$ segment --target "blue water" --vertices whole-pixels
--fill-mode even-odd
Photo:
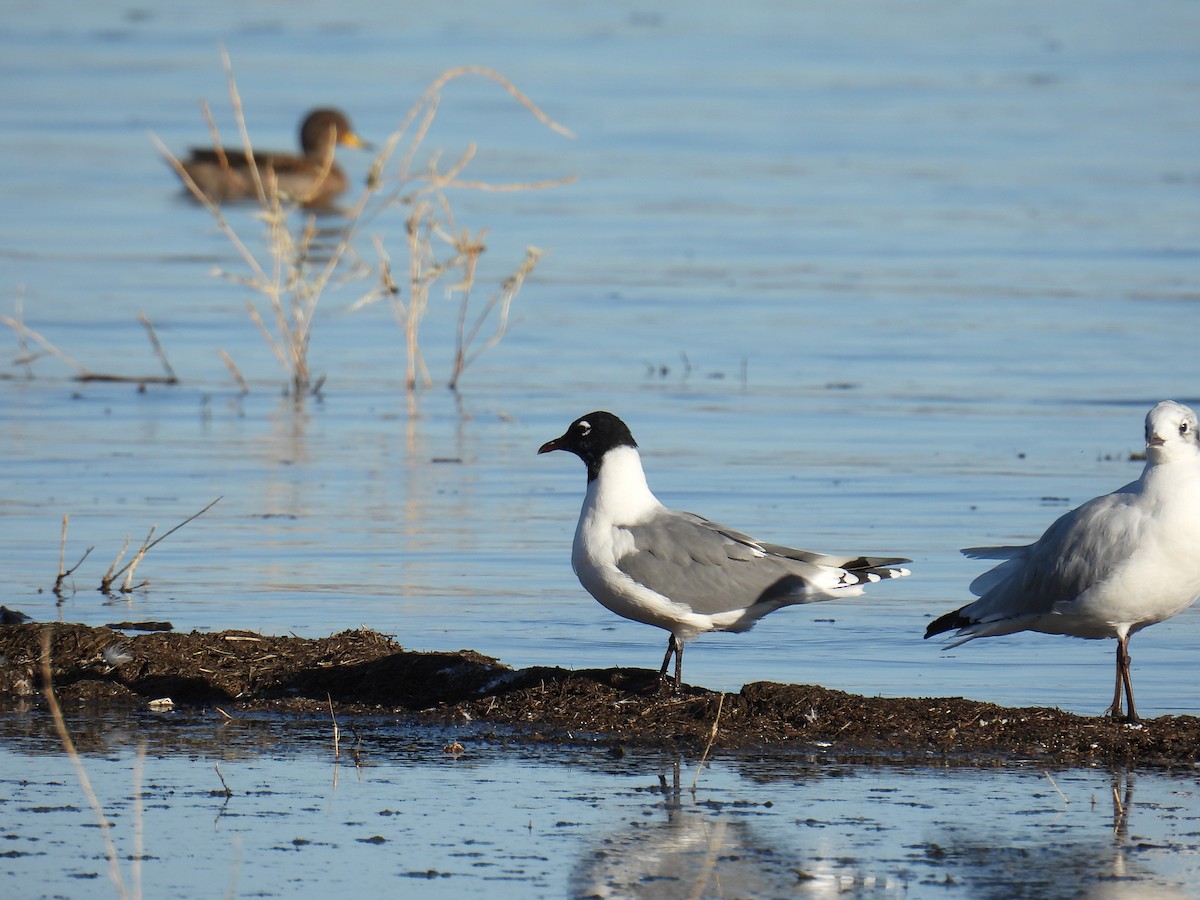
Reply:
[[[8,79],[0,173],[4,310],[94,373],[159,374],[138,311],[152,319],[181,385],[77,384],[74,367],[49,354],[24,367],[12,332],[4,375],[3,599],[41,620],[170,619],[178,629],[244,627],[310,636],[367,624],[419,649],[475,648],[515,665],[654,665],[663,635],[610,616],[577,587],[567,557],[584,475],[574,459],[533,455],[579,413],[608,407],[631,423],[660,498],[770,539],[816,549],[897,553],[914,557],[914,576],[858,600],[783,611],[745,635],[703,637],[689,656],[689,681],[727,690],[756,679],[808,681],[874,694],[952,694],[1098,713],[1106,702],[1112,646],[1038,636],[997,639],[943,655],[919,637],[928,618],[962,603],[979,564],[959,557],[957,547],[1031,540],[1065,509],[1136,477],[1142,415],[1158,399],[1195,400],[1197,197],[1194,37],[1200,14],[1194,4],[968,3],[634,7],[575,11],[538,3],[500,10],[486,3],[380,16],[371,4],[208,4],[203,11],[102,4],[26,4],[0,31]],[[467,177],[495,182],[578,177],[551,191],[452,194],[458,226],[488,232],[477,292],[483,298],[534,244],[549,251],[515,303],[512,331],[465,373],[460,397],[447,392],[456,304],[436,291],[421,342],[435,386],[406,395],[402,336],[384,302],[351,311],[371,282],[335,283],[317,307],[310,356],[324,393],[299,404],[281,395],[288,379],[245,312],[250,292],[211,273],[246,269],[208,215],[184,198],[148,134],[179,152],[209,138],[197,101],[207,99],[228,141],[236,135],[217,44],[227,47],[256,145],[290,147],[301,112],[320,102],[345,106],[360,132],[381,146],[428,83],[448,67],[474,63],[499,70],[577,136],[549,132],[486,78],[452,81],[419,161],[479,146]],[[1197,712],[1200,693],[1189,667],[1200,615],[1191,611],[1138,637],[1132,651],[1143,712]],[[113,605],[93,589],[124,543],[172,526],[220,495],[218,507],[156,547],[138,569],[147,589]],[[402,270],[405,209],[388,208],[364,225],[352,252],[373,266],[376,235]],[[62,516],[69,514],[67,564],[94,546],[61,610],[47,591],[57,573]],[[263,246],[252,209],[227,213],[252,247]],[[348,150],[340,160],[358,181],[372,156]],[[231,356],[252,388],[243,398],[218,352]]]
[[[179,630],[241,628],[315,636],[366,624],[415,649],[475,648],[513,665],[656,665],[664,635],[610,615],[586,596],[569,570],[569,545],[585,480],[576,459],[534,451],[580,413],[608,407],[631,423],[660,498],[772,540],[823,550],[912,556],[914,575],[853,600],[786,610],[744,635],[708,635],[688,650],[688,681],[723,691],[763,678],[893,696],[952,695],[1098,714],[1108,702],[1113,646],[1026,634],[942,652],[920,637],[929,618],[960,605],[982,564],[958,556],[960,546],[1029,541],[1068,508],[1137,477],[1143,414],[1158,399],[1200,400],[1196,375],[1200,8],[1189,2],[919,2],[564,5],[460,3],[432,7],[252,2],[136,6],[103,1],[19,4],[0,23],[4,140],[0,142],[0,313],[20,319],[92,373],[159,374],[138,311],[152,320],[180,385],[77,383],[77,366],[47,353],[25,366],[15,334],[0,329],[1,601],[42,620],[170,619]],[[979,896],[1011,896],[1005,872],[1032,866],[1047,885],[1183,895],[1193,882],[1195,795],[1188,782],[1140,773],[1126,839],[1105,771],[1058,772],[1068,805],[1037,771],[803,770],[722,761],[702,775],[703,794],[667,797],[673,762],[515,759],[505,748],[445,760],[434,737],[380,738],[373,769],[334,768],[286,723],[260,738],[272,751],[220,760],[238,794],[227,805],[212,797],[214,750],[186,751],[188,729],[155,739],[143,772],[148,894],[208,894],[327,895],[330,885],[436,895],[615,893],[713,871],[710,848],[734,848],[717,870],[737,894],[770,896],[794,890],[799,869],[822,891],[946,896],[945,874]],[[452,193],[457,227],[488,231],[475,299],[483,300],[533,244],[548,252],[516,301],[511,331],[448,392],[456,303],[437,289],[420,344],[435,386],[407,394],[402,337],[385,302],[354,309],[371,280],[337,281],[316,309],[310,358],[323,394],[298,402],[245,309],[251,292],[211,272],[247,270],[209,215],[183,197],[149,134],[179,153],[210,140],[198,102],[206,99],[227,141],[237,134],[217,46],[228,48],[256,147],[291,147],[302,112],[320,103],[344,106],[363,135],[381,147],[426,86],[453,65],[492,66],[576,135],[547,131],[492,81],[464,77],[449,85],[417,165],[478,149],[465,176],[490,182],[577,178],[555,190]],[[6,736],[1,830],[20,846],[3,861],[20,896],[91,895],[107,884],[101,844],[73,773],[35,717],[40,750]],[[1200,712],[1196,609],[1138,635],[1131,648],[1143,715]],[[133,742],[156,731],[144,721],[85,726],[113,746],[87,761],[132,853]],[[153,548],[137,570],[149,585],[118,601],[95,590],[123,544],[169,528],[219,496],[218,506]],[[405,208],[379,210],[352,244],[352,258],[373,267],[376,236],[403,272]],[[55,605],[62,516],[69,515],[67,565],[94,546]],[[263,246],[253,209],[227,211],[253,250]],[[373,156],[349,151],[340,162],[360,184]],[[244,397],[219,353],[233,359],[251,388]]]
[[[408,730],[379,721],[358,721],[353,741],[344,729],[341,759],[334,760],[330,731],[285,721],[168,714],[91,732],[92,719],[79,723],[85,765],[119,862],[112,876],[96,814],[80,790],[69,761],[28,730],[27,716],[10,713],[0,757],[0,867],[9,897],[112,896],[117,878],[129,896],[256,896],[319,897],[351,889],[365,896],[482,897],[876,896],[881,897],[1186,897],[1198,879],[1196,828],[1200,807],[1194,776],[1084,770],[909,768],[817,763],[803,756],[707,762],[636,752],[615,759],[606,750],[554,747],[517,749],[461,727]],[[346,751],[354,744],[362,751],[357,767]],[[445,752],[457,737],[461,754]]]

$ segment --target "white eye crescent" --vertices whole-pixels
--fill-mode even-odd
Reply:
[[[585,421],[578,422],[578,427],[582,436],[585,436],[590,433],[592,427],[589,422]]]

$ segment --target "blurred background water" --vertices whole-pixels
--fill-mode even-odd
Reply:
[[[959,546],[1030,541],[1067,508],[1137,477],[1143,414],[1160,398],[1196,402],[1199,7],[1189,2],[950,2],[824,4],[616,3],[584,10],[552,3],[417,5],[213,2],[202,7],[102,2],[14,4],[0,26],[3,108],[0,312],[19,317],[93,372],[158,373],[138,312],[150,318],[182,383],[173,387],[73,382],[73,368],[48,355],[26,370],[10,330],[1,391],[3,601],[41,620],[168,619],[181,629],[247,628],[312,636],[366,624],[415,649],[475,648],[513,665],[656,665],[663,635],[606,613],[580,589],[569,568],[569,547],[585,479],[576,459],[533,454],[578,414],[607,407],[631,424],[659,498],[771,540],[822,550],[911,555],[914,575],[855,600],[787,609],[745,635],[704,636],[689,655],[688,680],[721,690],[764,678],[888,695],[954,695],[1099,713],[1107,701],[1113,645],[1029,635],[980,642],[945,655],[920,638],[927,619],[962,603],[982,564],[959,557]],[[207,213],[184,198],[148,134],[180,153],[210,138],[197,101],[207,99],[225,136],[236,135],[217,47],[228,48],[256,145],[290,148],[302,112],[321,103],[345,107],[361,134],[380,145],[439,72],[463,64],[493,66],[577,135],[571,140],[545,130],[491,81],[461,78],[449,87],[426,146],[453,158],[477,141],[470,177],[504,182],[579,176],[572,185],[538,192],[455,194],[459,226],[488,230],[480,293],[514,268],[528,244],[549,251],[516,302],[512,332],[468,370],[459,396],[447,391],[455,304],[438,295],[421,343],[436,386],[407,396],[401,334],[383,303],[351,311],[365,284],[338,285],[322,301],[312,330],[311,367],[326,378],[320,399],[283,397],[286,379],[244,310],[249,292],[210,273],[240,262]],[[1192,609],[1132,643],[1142,713],[1198,711],[1194,658],[1200,614]],[[123,542],[175,524],[220,495],[220,504],[154,549],[138,569],[148,588],[113,603],[94,589]],[[367,224],[354,249],[370,261],[372,235],[401,258],[405,211],[396,208]],[[60,610],[53,595],[62,516],[69,514],[67,564],[95,545]],[[348,151],[338,158],[359,184],[372,156]],[[233,357],[252,388],[243,398],[218,352]],[[253,209],[229,210],[235,228],[257,235]]]
[[[41,620],[168,619],[181,629],[243,628],[315,636],[365,624],[418,649],[474,648],[513,665],[657,665],[662,633],[613,617],[584,594],[570,571],[569,548],[585,477],[576,459],[534,453],[578,414],[607,407],[631,424],[659,498],[775,541],[816,549],[911,555],[914,575],[853,600],[783,610],[746,635],[707,635],[689,652],[688,680],[718,690],[765,678],[886,695],[955,695],[1098,714],[1107,702],[1113,646],[1028,634],[943,652],[920,638],[928,618],[961,604],[982,564],[959,556],[960,546],[1030,541],[1066,509],[1137,477],[1143,414],[1160,398],[1196,402],[1200,6],[1181,0],[1150,2],[688,3],[378,5],[364,2],[10,3],[0,25],[4,141],[0,141],[0,312],[18,318],[94,373],[158,374],[138,312],[153,321],[180,385],[77,383],[73,367],[50,355],[24,367],[15,333],[0,332],[1,600]],[[1189,781],[1142,774],[1127,837],[1103,772],[1060,773],[1068,807],[1037,772],[855,771],[759,761],[716,765],[698,797],[669,792],[670,760],[518,757],[467,741],[474,764],[445,759],[440,736],[369,734],[377,766],[331,785],[329,767],[289,722],[253,732],[246,755],[226,730],[209,738],[143,721],[87,725],[68,710],[77,730],[100,736],[87,759],[127,855],[144,818],[150,892],[319,893],[352,882],[367,893],[416,883],[423,895],[603,893],[694,875],[715,848],[727,851],[721,874],[744,895],[787,893],[803,869],[808,891],[944,896],[944,874],[975,896],[1010,896],[1033,875],[1047,892],[1179,896],[1193,883],[1195,797]],[[501,182],[579,176],[553,191],[454,194],[458,225],[488,232],[478,289],[486,295],[533,244],[548,252],[516,301],[512,331],[468,370],[457,396],[448,390],[455,304],[438,293],[421,341],[436,386],[407,395],[401,334],[383,303],[352,311],[366,283],[336,284],[320,302],[310,355],[323,392],[298,403],[244,308],[249,292],[210,273],[245,270],[209,215],[184,198],[149,134],[179,153],[210,138],[197,101],[207,100],[225,137],[236,134],[218,48],[228,48],[256,146],[288,148],[307,108],[334,103],[379,147],[432,79],[454,65],[492,66],[577,135],[570,140],[544,129],[492,82],[464,77],[449,86],[425,147],[450,159],[478,144],[468,177]],[[3,738],[5,867],[17,896],[88,892],[104,877],[99,842],[68,765],[36,715],[18,714]],[[1132,645],[1140,711],[1150,716],[1200,710],[1195,658],[1200,613],[1193,609],[1140,635]],[[150,585],[118,601],[95,589],[124,542],[176,524],[220,495],[221,503],[152,550],[137,572]],[[351,249],[370,262],[373,236],[402,260],[405,210],[396,207],[368,222]],[[67,565],[95,546],[55,605],[61,519],[69,513]],[[129,807],[136,761],[125,739],[150,741],[141,814]],[[223,760],[240,796],[222,810],[209,794],[212,761]],[[340,162],[360,185],[373,157],[346,151]],[[229,208],[230,223],[257,241],[254,210]],[[230,355],[251,386],[243,397],[219,353]]]

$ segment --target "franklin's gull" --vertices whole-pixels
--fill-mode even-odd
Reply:
[[[979,637],[1033,631],[1092,639],[1116,638],[1116,679],[1113,702],[1105,713],[1120,718],[1123,688],[1130,722],[1138,722],[1130,674],[1129,639],[1135,632],[1182,612],[1200,595],[1200,443],[1196,415],[1189,407],[1166,400],[1150,410],[1145,419],[1146,464],[1138,480],[1087,503],[1057,519],[1036,542],[1023,546],[970,548],[961,552],[972,558],[1005,560],[973,581],[969,588],[979,599],[928,624],[925,638],[957,628],[950,648]]]
[[[680,687],[684,642],[707,631],[746,632],[762,617],[785,606],[861,594],[865,584],[908,574],[900,565],[909,559],[827,555],[766,543],[693,514],[669,509],[659,502],[648,487],[636,443],[625,423],[609,412],[597,411],[575,420],[563,435],[540,446],[539,454],[562,449],[579,456],[587,467],[587,489],[573,544],[572,565],[583,587],[607,609],[626,618],[663,628],[671,633],[659,677],[665,683],[671,655],[675,655],[674,690]]]

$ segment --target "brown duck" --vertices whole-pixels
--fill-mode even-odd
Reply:
[[[326,207],[349,186],[348,178],[333,159],[336,145],[364,148],[369,147],[354,131],[346,115],[336,108],[315,109],[304,118],[300,130],[301,155],[254,150],[253,158],[268,196],[275,192],[309,207]],[[203,194],[215,203],[257,197],[249,155],[242,149],[195,148],[181,166]]]

